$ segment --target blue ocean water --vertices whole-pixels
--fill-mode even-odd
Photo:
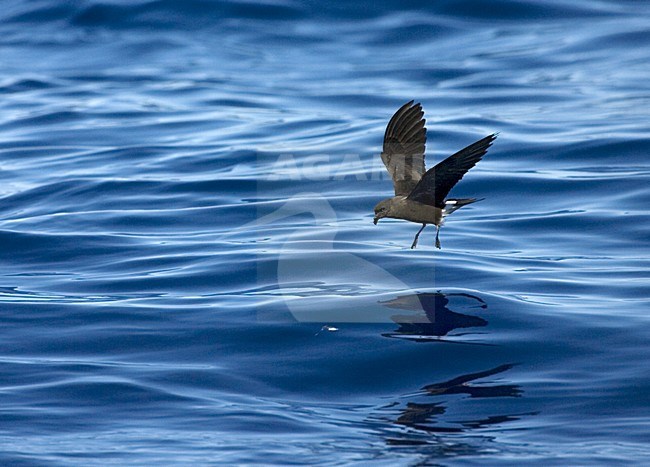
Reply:
[[[5,1],[0,16],[0,375],[0,464],[5,465],[256,465],[404,465],[643,465],[650,456],[650,317],[650,60],[650,5],[644,2],[507,0],[340,2],[164,0]],[[451,193],[486,198],[453,214],[441,231],[442,251],[433,248],[434,230],[424,230],[417,250],[408,249],[419,226],[397,220],[372,224],[373,206],[393,190],[378,157],[385,124],[396,109],[411,98],[423,103],[428,121],[428,166],[491,132],[501,133],[488,154]]]

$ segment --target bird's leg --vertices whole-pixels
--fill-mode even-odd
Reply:
[[[423,224],[422,228],[419,230],[415,236],[413,243],[411,246],[411,249],[414,249],[417,245],[419,236],[422,231],[423,231],[427,224]]]
[[[436,248],[441,249],[441,245],[440,243],[439,236],[440,226],[436,226],[437,229],[435,243]]]

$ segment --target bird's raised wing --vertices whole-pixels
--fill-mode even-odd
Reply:
[[[391,118],[386,129],[381,157],[393,181],[396,196],[407,196],[417,184],[425,170],[424,156],[426,140],[426,131],[421,104],[410,101],[402,106]]]
[[[439,163],[424,174],[419,182],[408,196],[408,199],[440,208],[445,208],[445,198],[458,181],[460,181],[466,172],[470,170],[486,153],[488,149],[496,138],[497,134],[492,134],[478,141],[456,153]]]

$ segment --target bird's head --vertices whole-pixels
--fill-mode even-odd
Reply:
[[[391,203],[392,199],[385,199],[377,204],[374,209],[375,214],[374,221],[375,226],[381,218],[388,217],[390,213],[391,207]]]

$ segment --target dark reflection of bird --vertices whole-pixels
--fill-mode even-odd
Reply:
[[[467,394],[471,397],[481,398],[488,397],[517,397],[521,395],[521,391],[517,385],[472,386],[468,384],[473,381],[504,372],[512,368],[515,364],[504,364],[489,370],[463,375],[441,383],[431,384],[421,388],[430,395],[455,394]]]
[[[524,415],[533,415],[536,413],[494,415],[472,420],[465,420],[449,422],[438,420],[446,414],[447,408],[443,402],[417,402],[409,401],[393,423],[410,427],[422,432],[442,434],[443,433],[460,433],[466,431],[517,420]],[[512,368],[514,364],[505,364],[488,370],[459,376],[450,380],[425,386],[422,390],[425,396],[439,396],[457,394],[467,394],[473,398],[510,397],[519,397],[523,393],[518,385],[508,384],[486,384],[472,385],[474,381],[504,372]],[[408,444],[407,440],[399,440],[392,438],[387,441],[391,444]]]
[[[490,135],[457,152],[425,172],[426,121],[420,104],[410,101],[402,106],[390,120],[386,129],[381,157],[394,183],[395,196],[382,201],[375,206],[374,224],[383,218],[395,218],[423,224],[415,237],[411,247],[415,249],[420,234],[429,223],[436,226],[436,247],[440,249],[439,232],[445,217],[461,207],[477,201],[475,198],[445,199],[449,192],[462,178],[485,154],[497,135]]]
[[[438,293],[423,293],[401,296],[389,301],[380,303],[385,306],[399,309],[425,311],[411,315],[394,315],[390,318],[400,326],[394,333],[383,334],[387,337],[402,337],[417,340],[427,336],[444,336],[454,329],[486,326],[488,322],[481,317],[455,312],[449,309],[449,297],[461,297],[475,301],[480,308],[484,309],[488,307],[483,300],[478,297],[466,293],[448,294]]]
[[[401,414],[397,419],[395,423],[410,426],[416,426],[422,423],[426,423],[431,417],[444,414],[446,410],[443,405],[436,403],[422,403],[408,402],[405,408]]]

